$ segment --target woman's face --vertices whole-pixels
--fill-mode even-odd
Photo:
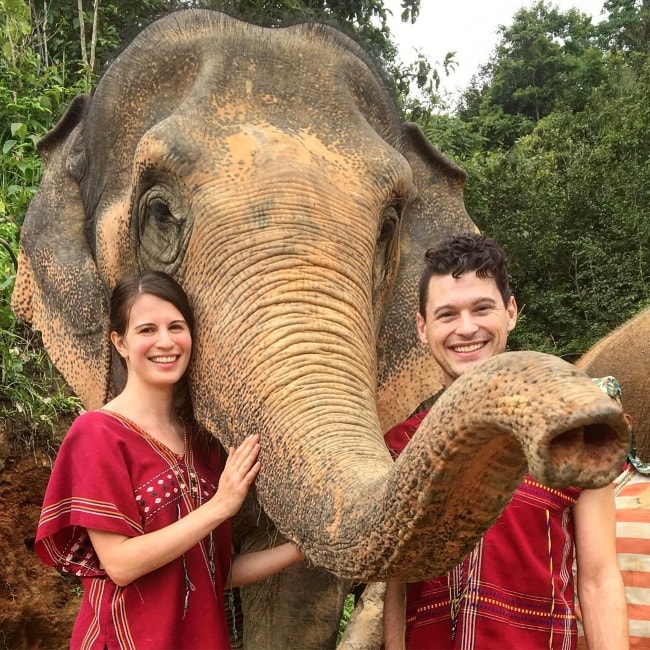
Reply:
[[[138,296],[132,306],[125,334],[121,336],[115,332],[111,332],[111,339],[118,352],[125,360],[130,380],[136,378],[147,384],[158,385],[172,385],[180,380],[188,366],[191,354],[192,340],[188,325],[181,313],[173,304],[150,294],[145,293]]]

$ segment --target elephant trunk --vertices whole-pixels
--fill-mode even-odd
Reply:
[[[607,485],[616,476],[624,460],[629,441],[629,432],[620,407],[596,388],[585,375],[566,362],[539,352],[507,353],[478,365],[455,382],[436,404],[396,463],[387,462],[378,435],[373,449],[367,436],[356,443],[349,434],[347,444],[331,445],[327,439],[310,438],[316,449],[302,450],[304,458],[317,456],[319,460],[306,468],[276,461],[277,472],[262,473],[258,480],[258,497],[282,534],[296,541],[312,561],[344,578],[367,581],[382,580],[395,575],[408,582],[440,574],[463,559],[505,506],[528,467],[535,478],[552,486],[571,485],[593,488]],[[285,494],[301,495],[299,501],[288,504],[278,490],[286,491],[285,481],[294,483]],[[270,443],[274,456],[283,452],[275,437]]]
[[[453,383],[395,465],[380,432],[376,402],[375,324],[371,318],[373,271],[369,261],[375,234],[354,210],[348,217],[348,227],[361,233],[349,242],[335,235],[337,209],[327,221],[307,220],[330,245],[291,229],[289,220],[267,225],[273,213],[268,207],[258,233],[241,228],[247,243],[232,253],[225,242],[213,241],[197,225],[192,240],[197,247],[208,245],[222,254],[186,269],[187,286],[213,286],[220,297],[215,301],[206,293],[196,294],[193,305],[199,327],[190,381],[196,417],[226,445],[238,444],[247,433],[261,432],[261,470],[255,483],[259,503],[281,534],[297,543],[312,561],[342,578],[371,581],[395,575],[413,581],[437,573],[458,563],[497,517],[529,466],[535,479],[555,485],[602,486],[613,479],[623,462],[628,442],[628,429],[619,406],[600,392],[580,370],[558,359],[537,353],[508,353],[480,364]],[[218,287],[238,287],[238,291],[218,291]],[[317,255],[316,242],[328,252]],[[204,259],[206,255],[191,254],[188,259]],[[227,255],[228,265],[216,263]]]

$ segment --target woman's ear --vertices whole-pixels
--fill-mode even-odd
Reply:
[[[110,340],[120,356],[125,359],[128,358],[128,352],[126,347],[124,344],[124,336],[120,335],[115,331],[110,332]]]

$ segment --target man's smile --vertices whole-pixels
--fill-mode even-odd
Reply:
[[[466,344],[458,345],[454,345],[450,346],[450,349],[458,353],[470,353],[478,350],[485,346],[486,342],[483,341]]]

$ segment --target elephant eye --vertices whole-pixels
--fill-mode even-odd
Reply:
[[[152,192],[147,195],[143,196],[140,202],[139,233],[139,254],[142,262],[146,267],[158,269],[173,273],[180,264],[185,232],[186,218],[178,215],[167,200],[158,196],[151,196]]]
[[[397,230],[399,219],[395,208],[391,206],[385,211],[377,240],[377,244],[385,244],[393,238]]]
[[[397,267],[397,245],[400,221],[400,215],[395,205],[390,205],[384,210],[378,229],[375,251],[373,274],[373,287],[375,305],[391,282]]]
[[[149,203],[148,208],[150,218],[162,225],[165,224],[170,224],[174,219],[170,209],[166,202],[160,199],[154,199]]]

